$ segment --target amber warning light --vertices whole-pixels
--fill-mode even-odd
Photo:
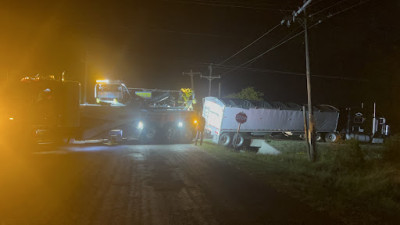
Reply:
[[[96,83],[103,84],[108,84],[109,82],[109,80],[96,80]]]

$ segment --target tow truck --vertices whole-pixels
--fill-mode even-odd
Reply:
[[[112,143],[118,143],[136,141],[143,143],[173,143],[190,142],[194,135],[196,115],[192,106],[196,103],[192,89],[183,88],[180,90],[168,90],[127,87],[122,81],[102,80],[97,80],[94,89],[94,96],[96,100],[96,104],[81,104],[81,134],[79,138],[83,140],[92,139],[104,139]]]

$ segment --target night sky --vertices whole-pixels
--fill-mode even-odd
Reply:
[[[302,5],[303,0],[177,0],[109,1],[27,1],[3,0],[0,9],[0,74],[2,78],[17,78],[30,74],[59,74],[65,70],[68,78],[83,82],[86,61],[90,80],[104,78],[124,80],[130,87],[173,89],[190,86],[190,78],[181,74],[192,69],[207,75],[209,63],[217,64],[214,68],[215,75],[221,74],[223,79],[214,81],[214,91],[220,81],[222,86],[222,95],[230,94],[251,85],[265,93],[265,99],[306,103],[306,77],[300,74],[305,72],[304,36],[300,35],[246,66],[260,70],[240,69],[226,72],[264,52],[288,35],[293,35],[302,30],[299,20],[290,26],[282,25],[243,52],[223,64],[224,69],[218,64],[291,15],[292,11]],[[310,41],[311,73],[318,76],[312,78],[314,103],[325,103],[341,106],[377,101],[383,115],[398,121],[396,106],[400,100],[399,86],[400,4],[398,0],[315,0],[308,9],[310,25],[321,22],[309,30]],[[195,88],[200,97],[209,91],[206,79],[195,78]],[[291,73],[271,72],[271,70]]]

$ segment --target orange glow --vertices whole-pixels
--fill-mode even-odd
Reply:
[[[196,124],[199,122],[196,120],[194,120],[193,123]]]
[[[9,120],[13,121],[15,119],[12,117],[10,117]]]

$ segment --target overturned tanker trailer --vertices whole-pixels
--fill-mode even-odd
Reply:
[[[286,135],[304,135],[304,119],[302,106],[294,103],[268,102],[264,101],[253,101],[238,99],[219,98],[211,97],[205,97],[203,104],[203,116],[206,120],[205,131],[212,135],[213,142],[227,146],[231,145],[232,140],[238,129],[238,123],[235,118],[238,113],[243,112],[247,117],[247,121],[241,125],[236,141],[238,147],[248,144],[253,137],[267,135],[265,134],[283,133]],[[339,110],[333,106],[327,105],[319,105],[314,107],[314,116],[317,135],[317,139],[333,142],[338,139],[337,127],[339,116]]]

